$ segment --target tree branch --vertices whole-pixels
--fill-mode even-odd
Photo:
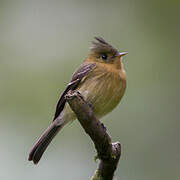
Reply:
[[[121,146],[119,142],[113,143],[111,142],[111,138],[108,134],[103,124],[98,120],[94,114],[92,109],[84,99],[79,92],[75,91],[69,91],[66,96],[67,101],[72,109],[76,115],[80,123],[84,129],[85,131],[90,137],[94,143],[95,147],[97,151],[97,156],[100,161],[97,169],[94,175],[91,180],[112,180],[113,178],[114,172],[116,169],[121,153]]]

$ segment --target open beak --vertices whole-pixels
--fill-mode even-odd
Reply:
[[[120,52],[118,55],[118,57],[122,57],[128,54],[128,52]]]

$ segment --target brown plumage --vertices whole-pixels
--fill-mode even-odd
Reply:
[[[70,82],[60,98],[57,105],[55,114],[54,119],[50,126],[43,134],[35,144],[31,150],[29,156],[29,160],[37,164],[49,144],[55,136],[62,128],[66,124],[76,119],[76,116],[73,112],[68,104],[67,104],[64,96],[70,89],[74,90],[78,90],[84,97],[88,102],[92,104],[94,112],[98,118],[102,117],[113,110],[117,106],[121,99],[124,94],[126,87],[126,74],[123,65],[122,61],[122,57],[128,53],[121,53],[115,48],[108,43],[101,37],[96,37],[97,42],[93,41],[93,45],[88,56],[83,63],[79,68],[74,74]]]

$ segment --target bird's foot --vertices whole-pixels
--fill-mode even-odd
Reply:
[[[93,103],[87,102],[88,106],[93,110],[94,110],[94,108],[92,104]]]
[[[103,123],[101,123],[101,125],[106,132],[107,129]]]

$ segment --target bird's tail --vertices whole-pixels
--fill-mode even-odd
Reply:
[[[37,164],[41,158],[44,152],[48,146],[51,142],[53,138],[54,138],[64,125],[66,123],[62,123],[60,124],[56,122],[58,121],[54,120],[52,123],[45,131],[34,145],[31,150],[29,154],[29,158],[28,159],[29,161],[33,161],[35,165],[36,164]]]

